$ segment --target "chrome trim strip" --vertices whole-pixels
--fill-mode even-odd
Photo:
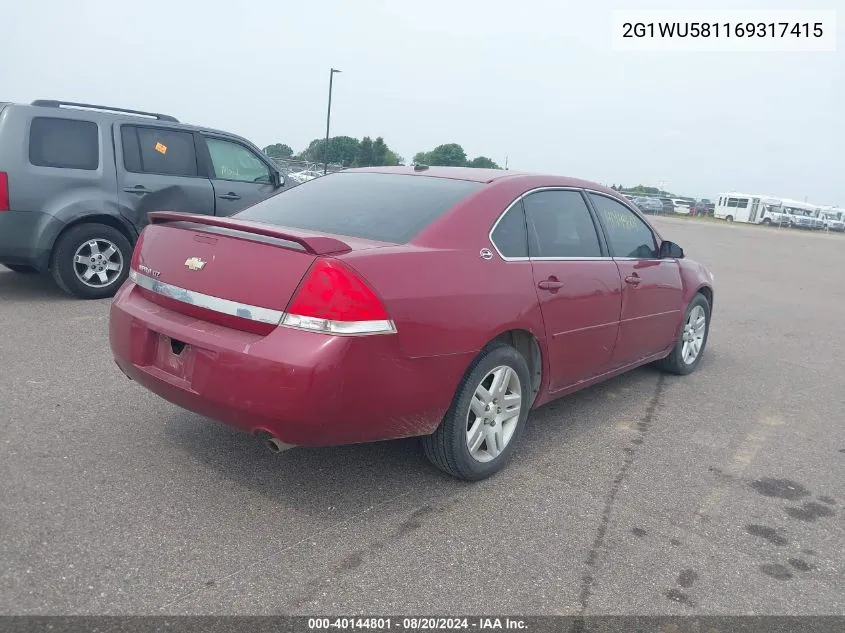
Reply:
[[[553,339],[566,335],[590,330],[607,327],[614,326],[618,327],[620,322],[618,321],[611,322],[595,325],[578,328],[571,330],[554,333],[552,336]]]
[[[280,311],[233,301],[189,290],[151,278],[132,269],[129,275],[130,279],[139,286],[162,296],[191,305],[228,315],[279,326],[286,313]]]
[[[654,313],[637,317],[630,318],[618,321],[620,325],[649,318],[668,315],[681,313],[681,310],[672,310],[658,313]]]

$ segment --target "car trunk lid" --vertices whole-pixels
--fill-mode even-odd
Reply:
[[[302,230],[227,218],[168,212],[154,212],[149,215],[150,223],[140,237],[133,256],[131,277],[148,300],[169,309],[226,326],[257,333],[267,333],[278,325],[290,300],[301,281],[317,257],[339,255],[368,244],[350,244],[339,239]]]

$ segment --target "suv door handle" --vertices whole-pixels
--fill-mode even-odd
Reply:
[[[229,193],[218,196],[220,199],[229,200],[240,200],[241,198],[242,197],[233,192],[229,192]]]
[[[133,187],[124,187],[123,191],[130,193],[141,195],[152,192],[144,186],[139,184]]]
[[[630,285],[636,286],[640,284],[642,280],[641,279],[637,274],[633,274],[631,275],[630,275],[625,278],[625,282],[629,284]]]
[[[549,279],[541,281],[537,283],[537,287],[545,290],[556,291],[564,286],[563,282],[558,281],[555,277],[550,277]]]

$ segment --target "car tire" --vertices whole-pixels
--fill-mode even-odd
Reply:
[[[53,252],[51,270],[55,281],[65,292],[81,299],[101,299],[113,296],[127,278],[132,254],[132,245],[120,231],[107,225],[96,223],[87,223],[74,226],[61,235]],[[81,264],[78,259],[89,260]],[[85,277],[90,273],[90,277],[86,282]]]
[[[770,218],[765,218],[762,223],[767,226],[769,226],[773,223],[772,222]]]
[[[726,219],[727,223],[728,221],[729,223],[734,221],[734,219],[732,215],[727,215],[725,219]]]
[[[16,273],[25,274],[33,274],[38,272],[36,268],[28,265],[4,264],[5,267],[12,271]]]
[[[470,481],[481,480],[501,470],[508,461],[523,431],[533,399],[529,372],[526,361],[518,351],[504,343],[495,343],[487,347],[473,363],[461,381],[449,410],[433,434],[422,438],[422,444],[426,457],[439,469],[454,477]],[[505,388],[492,394],[487,390],[497,379]],[[485,409],[485,399],[491,406],[483,418],[476,415],[476,411]],[[512,415],[517,389],[519,393],[519,409],[515,416]],[[482,387],[489,397],[476,398]],[[492,451],[488,442],[495,446]],[[469,447],[472,440],[475,448]]]
[[[709,331],[711,310],[709,302],[703,294],[697,293],[687,306],[676,344],[669,355],[656,363],[657,367],[665,372],[680,375],[686,375],[692,373],[697,367],[704,353],[709,336]],[[693,347],[697,341],[697,350],[693,359],[689,359],[687,342]],[[701,316],[705,318],[700,331],[696,324]],[[696,335],[700,334],[700,338]]]

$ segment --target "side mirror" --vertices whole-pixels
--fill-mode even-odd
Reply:
[[[673,242],[669,241],[663,241],[660,246],[659,253],[659,258],[663,259],[664,258],[680,259],[684,258],[684,253],[681,247]]]
[[[274,184],[277,188],[282,188],[285,184],[285,179],[280,171],[275,171],[273,174]]]

